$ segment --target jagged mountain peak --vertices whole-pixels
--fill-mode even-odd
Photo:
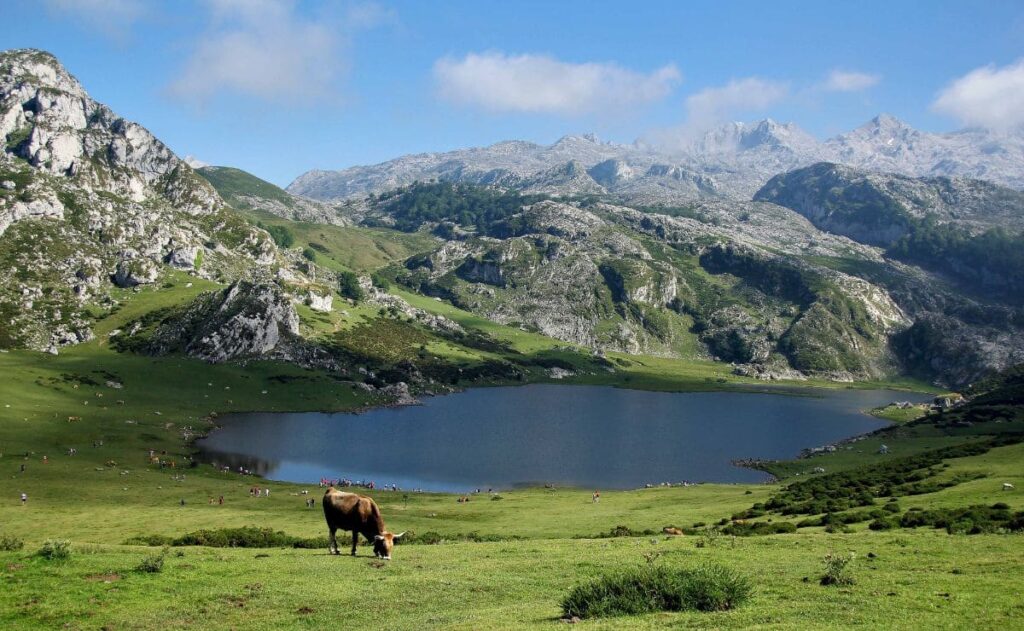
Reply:
[[[56,57],[49,52],[37,49],[14,49],[0,52],[0,76],[6,82],[29,83],[38,87],[44,87],[71,93],[80,96],[85,96],[85,91],[78,80],[64,67]]]
[[[780,123],[770,118],[750,123],[736,121],[723,124],[708,131],[700,138],[686,149],[688,153],[699,159],[710,157],[714,158],[754,150],[767,150],[778,149],[795,152],[806,152],[818,144],[814,138],[794,123]]]
[[[404,157],[373,166],[355,167],[340,171],[314,171],[299,177],[288,189],[292,193],[324,200],[337,200],[381,192],[413,181],[439,178],[462,182],[517,187],[538,181],[538,176],[574,160],[609,192],[650,203],[674,203],[708,196],[748,199],[774,175],[822,161],[844,164],[867,170],[915,176],[969,176],[1020,189],[1024,187],[1024,142],[1021,137],[966,130],[945,134],[923,133],[892,115],[883,113],[848,133],[821,142],[797,124],[768,118],[751,122],[727,122],[670,151],[658,149],[655,141],[627,145],[601,141],[595,134],[567,135],[547,146],[520,141],[506,141],[486,147]],[[695,186],[666,186],[666,175],[677,181],[693,181]],[[585,180],[587,190],[593,185]]]
[[[840,139],[858,138],[875,140],[890,145],[903,138],[922,135],[922,133],[897,117],[883,113],[873,118],[866,123],[849,132],[838,137]]]
[[[553,143],[552,147],[580,145],[588,145],[611,144],[602,142],[595,133],[586,133],[582,134],[570,134],[563,136]]]

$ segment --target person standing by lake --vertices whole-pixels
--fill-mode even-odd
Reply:
[[[600,502],[600,492],[596,490],[595,490],[592,496],[592,502],[596,504]]]

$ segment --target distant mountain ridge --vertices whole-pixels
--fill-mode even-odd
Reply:
[[[565,136],[549,146],[521,141],[502,141],[491,146],[404,156],[375,165],[358,166],[338,171],[317,170],[304,173],[287,187],[289,193],[325,201],[349,199],[384,192],[409,183],[433,179],[516,188],[530,192],[597,193],[618,195],[633,203],[676,203],[702,198],[748,199],[774,175],[819,162],[834,162],[864,170],[915,176],[962,176],[986,180],[1008,187],[1024,190],[1024,139],[1019,135],[1001,135],[977,128],[942,134],[919,131],[890,115],[882,114],[856,129],[821,142],[791,122],[784,124],[768,119],[753,123],[729,123],[716,128],[672,151],[638,142],[629,145],[603,142],[593,135]]]

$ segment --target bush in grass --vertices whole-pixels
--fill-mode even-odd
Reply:
[[[733,523],[721,529],[723,534],[738,536],[754,536],[778,534],[787,534],[796,532],[797,528],[796,524],[788,522],[758,522],[752,523],[749,522],[745,523]]]
[[[184,535],[172,541],[174,546],[184,546],[235,547],[258,548],[283,547],[293,547],[300,539],[269,528],[251,527],[211,529],[198,530]]]
[[[165,535],[138,535],[129,538],[123,543],[127,545],[164,546],[169,545],[173,542],[173,538]]]
[[[710,529],[705,529],[698,534],[698,538],[695,543],[695,547],[700,548],[713,548],[721,536],[721,531],[712,528]]]
[[[0,536],[0,551],[14,551],[21,550],[24,546],[24,541],[16,537],[8,535]]]
[[[641,614],[662,611],[720,611],[732,609],[741,605],[749,598],[753,591],[750,581],[745,577],[729,569],[714,564],[695,568],[671,568],[649,565],[640,568],[600,577],[592,582],[575,587],[562,602],[563,614],[567,617],[592,618],[608,616]]]
[[[898,527],[899,523],[894,519],[878,518],[868,524],[870,530],[878,531],[889,530]]]
[[[166,546],[158,553],[146,555],[136,567],[136,571],[150,573],[158,573],[162,571],[165,559],[169,551]]]
[[[855,558],[855,554],[843,555],[834,553],[830,553],[823,558],[825,572],[820,580],[820,584],[826,586],[831,585],[844,586],[853,585],[855,582],[850,565]]]
[[[37,555],[47,560],[65,560],[71,557],[71,542],[67,540],[51,539],[46,539],[37,553]]]

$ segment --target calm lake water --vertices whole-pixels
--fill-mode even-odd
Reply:
[[[366,480],[413,489],[462,492],[472,489],[546,483],[604,489],[641,487],[648,483],[689,481],[754,482],[765,479],[762,473],[733,466],[730,461],[743,458],[792,458],[804,448],[823,445],[886,425],[862,411],[897,400],[928,401],[927,395],[881,390],[789,390],[811,396],[736,392],[660,393],[595,386],[532,385],[523,387],[480,388],[446,396],[426,398],[422,406],[377,409],[360,414],[334,413],[249,413],[223,417],[222,427],[198,443],[206,461],[245,467],[272,479],[315,483],[322,477]]]

